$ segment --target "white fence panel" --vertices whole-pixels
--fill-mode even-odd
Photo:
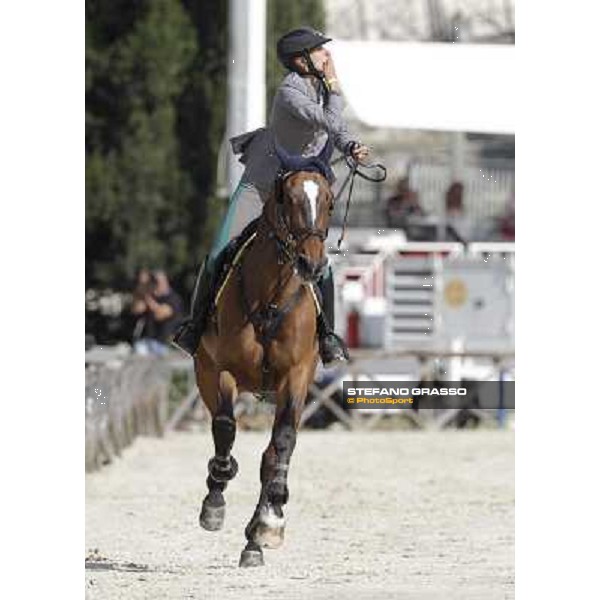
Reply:
[[[495,247],[486,248],[482,244],[478,251],[465,254],[443,256],[438,253],[432,253],[427,256],[391,255],[386,263],[386,289],[387,311],[385,324],[384,346],[389,349],[405,348],[450,347],[458,339],[470,350],[510,351],[514,346],[514,244],[503,249]]]

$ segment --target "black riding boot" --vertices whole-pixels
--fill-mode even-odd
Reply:
[[[321,296],[321,312],[318,317],[317,322],[317,330],[319,338],[319,346],[321,358],[324,366],[330,366],[332,363],[349,361],[349,355],[344,341],[334,333],[334,289],[333,278],[330,268],[325,275],[319,280],[318,285]]]
[[[172,343],[193,357],[198,348],[200,340],[205,328],[211,302],[214,282],[214,270],[215,260],[210,261],[208,255],[202,266],[201,271],[197,279],[192,297],[192,305],[190,317],[183,323],[175,334]]]

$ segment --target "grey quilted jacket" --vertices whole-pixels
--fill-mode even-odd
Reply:
[[[274,98],[268,126],[235,137],[230,140],[235,154],[241,154],[240,161],[246,166],[241,182],[255,185],[262,194],[266,194],[272,189],[276,174],[279,168],[279,162],[274,150],[275,140],[290,153],[306,156],[318,154],[326,142],[328,133],[332,135],[335,146],[343,152],[349,142],[357,140],[349,132],[341,114],[344,106],[342,95],[331,93],[327,107],[324,107],[320,84],[318,88],[313,85],[310,78],[291,72],[283,80],[278,89]]]

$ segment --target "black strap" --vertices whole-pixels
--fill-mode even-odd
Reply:
[[[283,306],[279,307],[276,303],[272,301],[263,306],[259,305],[253,310],[250,305],[246,293],[243,275],[242,263],[238,263],[238,278],[240,286],[241,297],[246,319],[254,325],[259,335],[261,343],[266,347],[271,342],[285,317],[299,302],[305,287],[304,284],[300,284],[298,288]],[[291,279],[293,272],[291,272],[284,285],[278,285],[272,297],[275,299],[279,293]]]
[[[358,143],[356,142],[349,142],[346,147],[345,153],[331,164],[334,164],[345,159],[349,172],[334,199],[334,205],[341,196],[349,181],[350,185],[347,200],[346,209],[343,222],[341,235],[338,241],[338,250],[345,236],[347,221],[355,178],[357,175],[368,181],[379,183],[385,180],[387,176],[387,171],[384,165],[377,163],[362,166],[368,169],[378,168],[382,170],[384,176],[378,177],[372,177],[359,171],[360,163],[350,155]]]
[[[347,199],[346,210],[344,216],[341,234],[337,245],[339,249],[343,240],[344,239],[347,225],[347,221],[352,194],[357,168],[358,163],[355,163],[345,181],[339,192],[338,196],[341,194],[348,181],[350,181],[350,186],[348,195]]]
[[[314,76],[321,84],[321,91],[323,95],[323,103],[324,107],[328,107],[330,95],[330,91],[325,81],[325,75],[317,70],[310,56],[310,51],[305,48],[302,52],[302,56],[306,59],[309,72],[309,74]]]

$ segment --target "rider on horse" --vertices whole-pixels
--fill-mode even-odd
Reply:
[[[307,156],[318,155],[330,135],[340,152],[349,153],[357,160],[363,159],[369,151],[351,136],[341,115],[343,103],[333,61],[324,44],[332,40],[307,26],[290,31],[280,38],[277,44],[277,52],[280,62],[290,71],[281,83],[275,95],[268,126],[236,137],[231,140],[234,153],[241,154],[240,160],[245,166],[245,170],[231,200],[225,220],[209,254],[205,261],[194,295],[191,317],[176,334],[174,342],[191,355],[195,354],[206,325],[214,299],[216,280],[219,274],[220,256],[227,243],[240,234],[248,224],[261,215],[264,203],[273,190],[281,165],[275,148],[276,144],[290,154]],[[318,283],[323,305],[318,320],[319,349],[324,366],[348,358],[344,343],[334,332],[334,301],[333,278],[330,267]]]

